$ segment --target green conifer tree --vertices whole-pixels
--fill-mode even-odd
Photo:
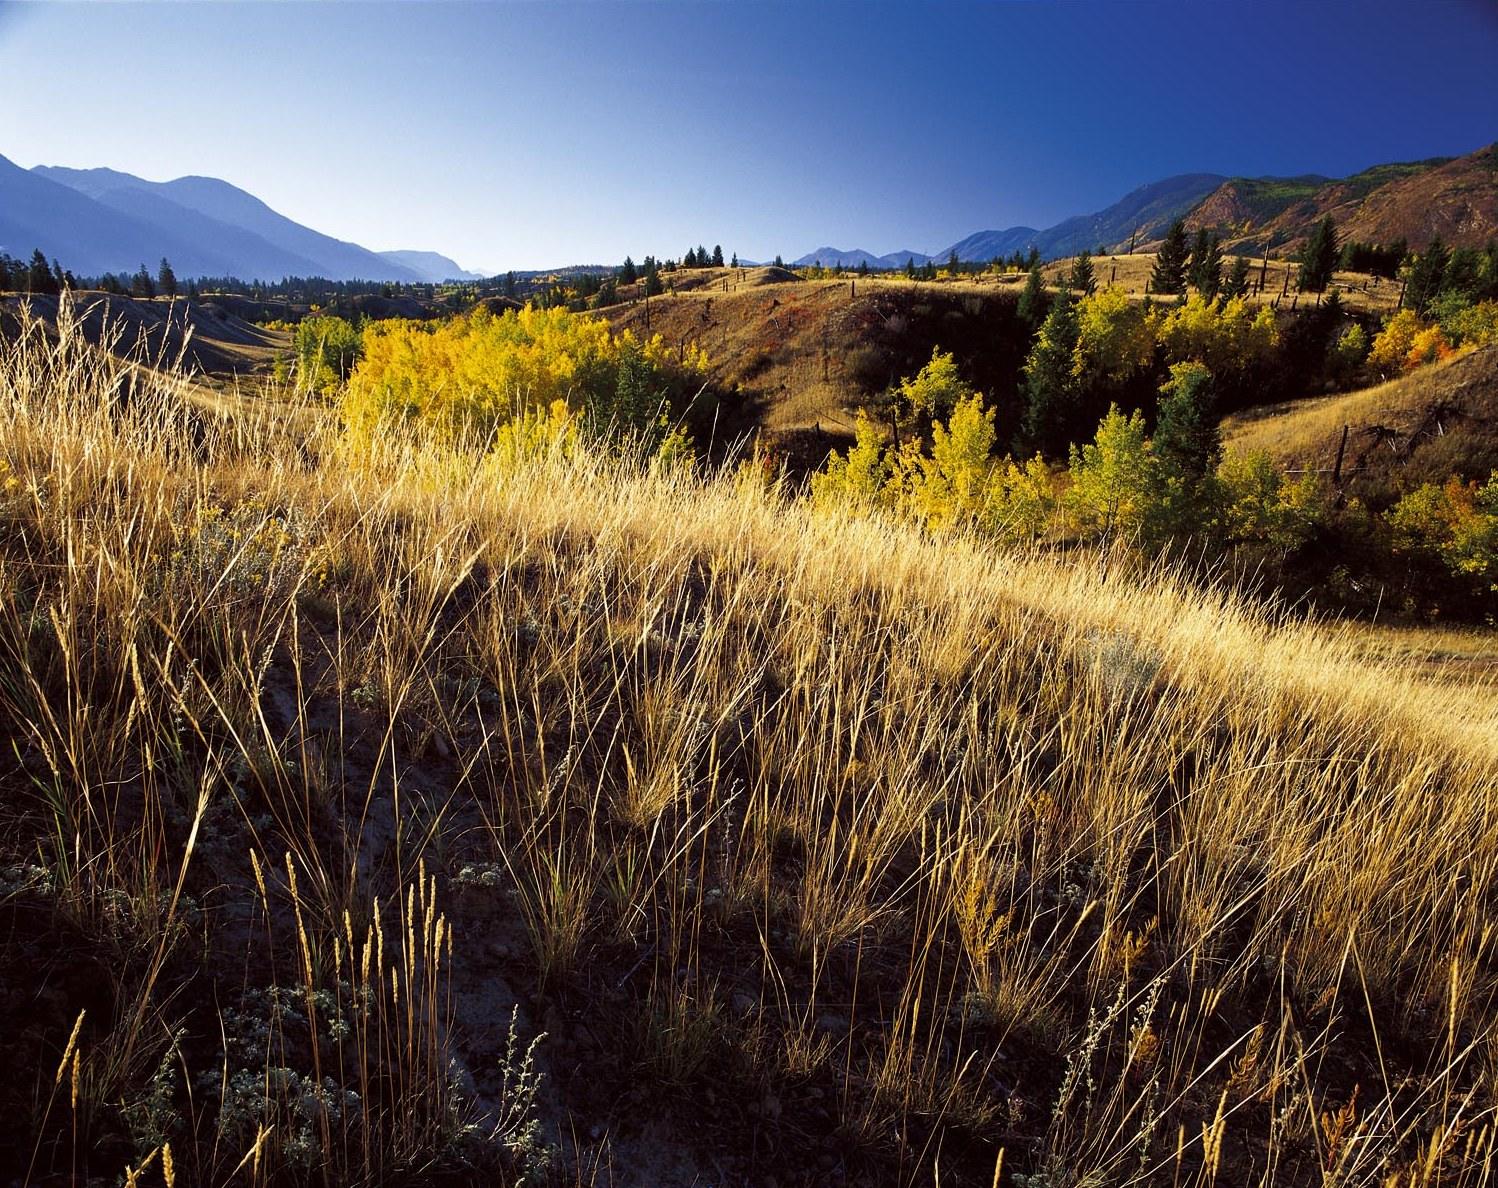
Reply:
[[[1156,430],[1151,443],[1157,492],[1147,526],[1158,540],[1198,533],[1210,524],[1214,509],[1212,481],[1221,457],[1221,435],[1215,410],[1211,372],[1197,361],[1173,364],[1169,378],[1162,387]]]
[[[1203,247],[1198,236],[1198,251],[1194,251],[1191,267],[1191,283],[1203,297],[1209,300],[1215,299],[1222,287],[1222,254],[1220,238],[1214,234],[1210,236]]]
[[[1451,255],[1438,235],[1432,241],[1425,251],[1417,256],[1409,272],[1404,301],[1405,306],[1424,316],[1443,287],[1446,269]]]
[[[1178,219],[1173,223],[1159,249],[1150,277],[1150,292],[1163,295],[1176,295],[1185,291],[1187,265],[1190,253],[1183,220]]]
[[[34,294],[50,294],[55,292],[55,281],[50,267],[43,252],[38,249],[34,251],[26,279],[27,290]]]
[[[1340,249],[1334,221],[1329,215],[1320,221],[1299,253],[1300,268],[1297,283],[1302,292],[1323,292],[1330,283],[1340,255]]]
[[[655,296],[664,292],[664,285],[662,281],[656,264],[653,258],[647,257],[644,278],[645,296]]]
[[[1249,286],[1249,261],[1247,257],[1242,255],[1236,255],[1223,288],[1224,295],[1231,298],[1246,296]]]
[[[1031,327],[1032,331],[1038,328],[1045,317],[1048,305],[1048,299],[1039,265],[1035,264],[1030,270],[1026,285],[1020,296],[1017,307],[1017,315]]]
[[[1050,455],[1061,453],[1070,441],[1077,410],[1077,383],[1073,367],[1075,351],[1079,336],[1079,323],[1069,291],[1063,289],[1057,296],[1039,330],[1024,367],[1025,407],[1022,426],[1026,447]]]
[[[1074,260],[1068,280],[1068,288],[1085,295],[1092,295],[1097,287],[1095,272],[1090,253],[1084,250]]]

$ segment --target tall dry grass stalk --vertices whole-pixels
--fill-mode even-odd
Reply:
[[[44,912],[112,976],[78,1035],[79,986],[27,1023],[34,1084],[3,1098],[29,1120],[24,1166],[123,1175],[165,1143],[198,1183],[327,1176],[348,1183],[535,1158],[472,1074],[486,1058],[453,986],[463,978],[501,979],[523,999],[572,1004],[609,1040],[588,1077],[640,1078],[674,1108],[725,1082],[768,1134],[791,1166],[808,1135],[833,1136],[854,1174],[888,1182],[990,1182],[998,1162],[1017,1183],[1487,1184],[1494,1154],[1498,728],[1488,700],[1418,684],[1336,632],[1108,558],[1011,554],[874,520],[831,519],[748,478],[661,476],[596,457],[544,457],[514,467],[397,431],[352,449],[326,411],[269,392],[208,409],[180,377],[135,372],[33,323],[0,353],[0,711],[8,736],[4,840],[9,908]],[[441,913],[454,888],[492,890],[509,909],[456,927]],[[565,1115],[584,1087],[556,1069],[547,1134],[586,1132]],[[524,939],[496,968],[484,933],[514,927]],[[57,1055],[68,1048],[81,1101],[64,1109]],[[37,949],[11,940],[7,978],[24,978]]]

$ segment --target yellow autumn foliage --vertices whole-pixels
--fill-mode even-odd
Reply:
[[[1156,340],[1163,346],[1170,362],[1201,362],[1218,378],[1243,373],[1255,365],[1269,360],[1280,340],[1274,310],[1267,306],[1255,310],[1241,297],[1222,303],[1208,300],[1197,294],[1179,306],[1153,309],[1150,316]]]
[[[542,422],[553,419],[557,403],[574,412],[609,412],[621,389],[645,385],[653,396],[669,392],[684,377],[697,377],[706,369],[707,357],[697,346],[673,353],[658,335],[642,343],[630,332],[615,333],[604,320],[561,310],[529,307],[496,315],[484,309],[437,323],[397,320],[372,323],[364,332],[363,357],[350,377],[343,404],[345,423],[355,435],[367,434],[386,419],[419,421],[449,435],[472,433],[486,438],[516,418],[543,410]],[[527,437],[536,426],[517,425],[511,436]]]

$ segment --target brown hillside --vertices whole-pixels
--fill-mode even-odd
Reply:
[[[1498,347],[1468,352],[1362,391],[1269,406],[1233,416],[1224,423],[1224,437],[1229,449],[1265,450],[1290,468],[1332,472],[1345,425],[1349,432],[1342,470],[1350,492],[1364,495],[1403,491],[1428,481],[1441,481],[1453,472],[1468,478],[1482,478],[1498,468]]]
[[[827,451],[851,437],[857,406],[901,377],[916,373],[935,347],[956,352],[973,384],[1002,401],[1008,398],[1026,341],[1012,327],[1016,284],[915,283],[903,279],[863,277],[813,281],[783,280],[795,274],[775,269],[697,270],[671,278],[675,291],[646,302],[637,297],[604,311],[613,324],[642,336],[658,334],[679,350],[695,343],[708,352],[713,383],[735,397],[724,429],[738,433],[755,426],[795,460],[815,465]]]
[[[1336,221],[1342,239],[1389,244],[1403,238],[1414,248],[1424,248],[1437,234],[1450,246],[1481,247],[1498,235],[1498,144],[1454,160],[1379,166],[1348,178],[1318,184],[1315,179],[1235,178],[1224,183],[1199,203],[1185,220],[1189,231],[1204,227],[1221,234],[1229,250],[1257,250],[1267,243],[1275,254],[1289,254],[1301,245],[1316,223],[1328,215]]]
[[[252,324],[233,313],[228,305],[212,302],[194,302],[183,298],[145,300],[91,291],[73,295],[73,315],[88,343],[102,345],[129,362],[161,368],[181,363],[188,372],[226,376],[268,369],[277,355],[289,346],[287,335]],[[29,303],[32,314],[50,327],[57,325],[59,297],[34,295],[0,300],[0,326],[9,327],[23,303]]]
[[[1425,247],[1437,234],[1450,246],[1480,247],[1498,236],[1498,143],[1422,174],[1392,182],[1370,193],[1342,227],[1343,238],[1385,243],[1405,237],[1413,247]]]

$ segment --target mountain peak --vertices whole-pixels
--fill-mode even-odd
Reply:
[[[179,276],[234,276],[246,280],[278,280],[289,275],[319,276],[334,280],[382,280],[418,282],[434,280],[434,268],[460,278],[464,271],[444,256],[421,264],[401,259],[403,253],[383,254],[325,235],[279,214],[258,197],[222,179],[203,175],[188,175],[157,183],[115,169],[40,166],[3,174],[7,183],[0,191],[0,240],[27,254],[36,246],[83,275],[133,270],[142,263],[169,257]],[[63,220],[48,211],[48,193],[55,208],[69,212]]]

